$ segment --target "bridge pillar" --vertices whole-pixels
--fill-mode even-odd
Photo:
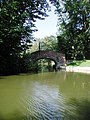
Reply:
[[[58,71],[62,68],[61,67],[60,63],[57,63],[56,67],[56,71]]]
[[[66,62],[64,58],[63,63],[61,61],[57,62],[56,66],[56,70],[59,71],[61,69],[66,69]]]

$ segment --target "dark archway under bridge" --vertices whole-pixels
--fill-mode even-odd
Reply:
[[[29,59],[28,57],[29,62],[32,62],[34,64],[37,60],[44,59],[49,59],[55,62],[56,69],[60,68],[61,66],[65,66],[66,61],[65,56],[66,55],[58,52],[52,51],[48,51],[40,50],[35,52],[34,52],[30,54]]]

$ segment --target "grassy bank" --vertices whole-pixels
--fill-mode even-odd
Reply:
[[[86,67],[90,67],[90,60],[75,60],[71,62],[68,66],[75,66]]]

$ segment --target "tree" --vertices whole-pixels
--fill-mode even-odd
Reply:
[[[90,12],[89,14],[90,8],[90,1],[88,0],[65,0],[61,1],[57,0],[58,1],[56,5],[55,3],[57,10],[57,12],[59,16],[59,28],[60,26],[59,31],[58,40],[60,45],[62,45],[59,47],[63,46],[63,49],[66,54],[66,55],[71,54],[71,57],[69,58],[77,59],[78,53],[80,57],[80,54],[86,58],[86,59],[90,59],[89,52],[90,54],[90,35],[89,37],[90,31],[89,29],[90,25]],[[70,51],[65,51],[69,48],[70,46]],[[61,40],[62,39],[64,40]]]
[[[56,37],[52,35],[53,36],[47,36],[40,40],[40,49],[45,50],[57,51],[57,38]]]
[[[34,21],[35,23],[36,19],[43,19],[47,16],[46,13],[47,8],[48,10],[49,5],[46,0],[11,0],[1,0],[0,3],[0,38],[0,74],[4,74],[2,73],[8,74],[12,74],[18,72],[19,72],[20,64],[19,65],[20,61],[21,53],[26,51],[26,48],[27,50],[30,45],[31,47],[32,38],[32,34],[34,30],[35,32],[35,26]],[[3,59],[3,62],[2,61]],[[3,64],[3,67],[2,65]]]

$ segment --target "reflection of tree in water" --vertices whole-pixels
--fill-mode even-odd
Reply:
[[[66,113],[64,119],[65,120],[90,120],[90,101],[88,100],[81,100],[71,99],[69,103],[67,103],[67,108]]]

